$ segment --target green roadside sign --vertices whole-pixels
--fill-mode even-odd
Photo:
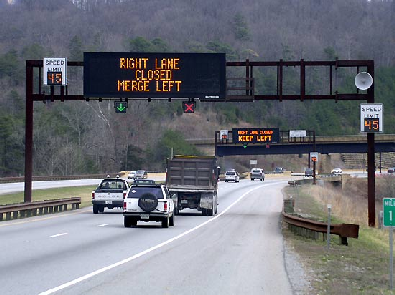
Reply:
[[[395,226],[395,198],[384,198],[383,201],[383,225],[386,226]]]

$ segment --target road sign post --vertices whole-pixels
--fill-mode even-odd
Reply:
[[[318,160],[318,152],[310,152],[310,159],[313,163],[313,183],[315,186],[316,182],[316,163]]]
[[[327,228],[327,249],[329,252],[330,242],[330,232],[331,216],[331,212],[332,206],[331,204],[327,204],[328,213]]]

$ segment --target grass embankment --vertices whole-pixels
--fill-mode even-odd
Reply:
[[[37,201],[54,199],[58,199],[76,197],[81,197],[81,203],[80,207],[85,207],[91,205],[91,192],[98,186],[81,186],[79,187],[66,187],[50,189],[34,190],[32,192],[32,201]],[[10,204],[21,203],[24,201],[24,193],[22,192],[0,195],[0,205]]]
[[[360,225],[359,239],[348,238],[348,246],[340,245],[338,235],[331,235],[331,242],[329,251],[326,250],[326,241],[321,234],[319,240],[313,240],[298,236],[285,229],[284,236],[287,242],[300,256],[311,275],[311,294],[394,294],[389,289],[389,234],[388,229],[381,230],[367,226],[367,200],[363,197],[355,194],[351,197],[344,196],[339,189],[334,190],[317,186],[304,186],[300,187],[287,187],[284,192],[295,199],[295,213],[310,215],[321,221],[327,221],[327,203],[332,204],[332,212],[331,223],[356,223]]]

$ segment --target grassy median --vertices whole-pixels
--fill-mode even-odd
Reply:
[[[332,203],[332,223],[356,223],[360,225],[359,239],[348,238],[348,246],[340,245],[338,235],[331,235],[331,244],[328,252],[326,240],[321,233],[318,240],[314,240],[295,235],[284,227],[283,233],[287,243],[298,253],[302,262],[308,271],[311,287],[309,294],[394,294],[389,289],[389,230],[367,227],[367,201],[365,193],[346,195],[346,191],[340,189],[308,185],[299,187],[287,187],[284,192],[287,196],[295,199],[295,213],[304,215],[322,221],[327,222],[327,204]],[[366,186],[358,184],[362,191]],[[377,210],[383,210],[381,208],[376,205]]]
[[[80,186],[76,187],[66,187],[49,189],[35,190],[32,191],[32,201],[36,201],[58,199],[76,197],[81,197],[81,203],[80,207],[85,207],[91,205],[91,192],[98,186]],[[24,192],[19,192],[15,193],[0,195],[0,203],[1,205],[21,203],[24,201]]]

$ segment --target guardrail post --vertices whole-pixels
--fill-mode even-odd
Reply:
[[[11,218],[11,212],[7,212],[6,215],[6,220],[10,220]]]
[[[0,216],[0,221],[3,221],[3,213],[1,213]]]
[[[18,211],[13,211],[13,219],[17,219],[18,217]],[[10,217],[11,219],[11,214]]]
[[[44,207],[44,214],[47,214],[49,209],[48,207]]]
[[[64,204],[63,206],[63,210],[66,211],[67,211],[67,204]]]
[[[52,214],[54,210],[54,206],[49,206],[49,213]]]

